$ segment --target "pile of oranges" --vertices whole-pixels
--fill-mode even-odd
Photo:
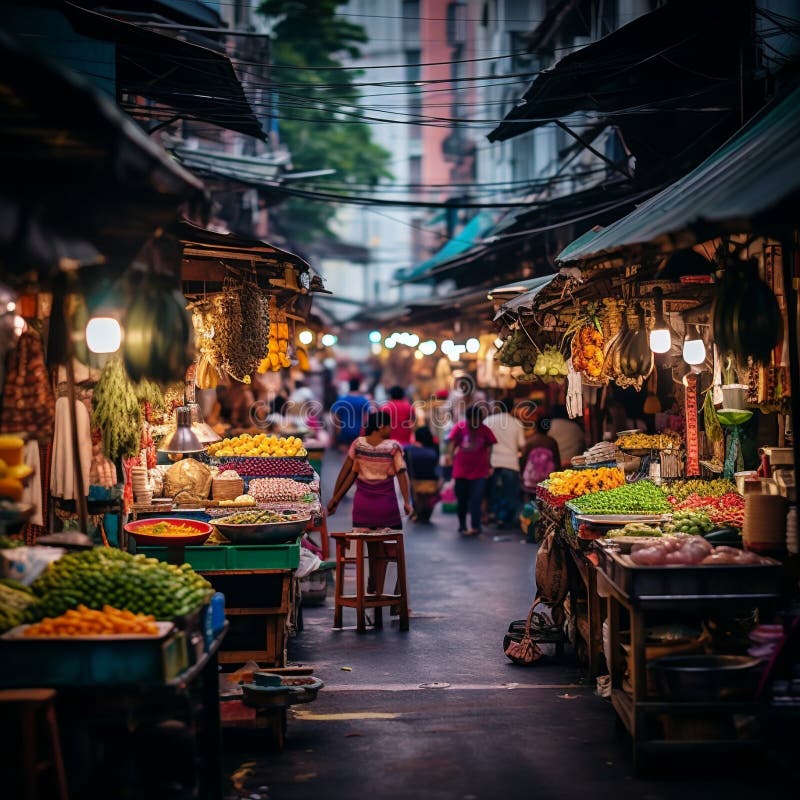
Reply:
[[[600,468],[580,470],[567,470],[551,473],[548,480],[547,488],[550,493],[557,496],[567,495],[574,497],[615,488],[624,484],[625,480],[623,471],[616,467],[600,467]]]

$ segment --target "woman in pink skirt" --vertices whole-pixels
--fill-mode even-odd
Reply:
[[[386,412],[374,412],[369,414],[364,436],[360,436],[351,444],[349,452],[337,479],[333,496],[327,506],[329,514],[334,514],[341,500],[355,482],[356,489],[353,501],[352,522],[354,530],[402,529],[402,521],[395,488],[396,477],[403,500],[405,515],[411,515],[413,510],[410,499],[409,484],[402,447],[398,442],[390,438],[390,415]],[[379,556],[390,555],[381,544],[368,543],[370,569],[374,591],[381,592],[387,563]]]

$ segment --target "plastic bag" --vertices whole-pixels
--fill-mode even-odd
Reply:
[[[42,546],[27,546],[17,548],[0,550],[0,575],[5,578],[13,579],[26,586],[30,586],[45,570],[52,563],[59,559],[66,551],[62,548]]]

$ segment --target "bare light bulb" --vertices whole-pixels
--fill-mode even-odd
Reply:
[[[122,332],[119,322],[111,317],[94,317],[87,322],[85,333],[87,347],[91,352],[99,354],[112,353],[118,351],[121,345]]]
[[[310,345],[314,339],[314,335],[312,331],[308,330],[302,330],[298,335],[298,339],[302,345]]]
[[[650,331],[649,338],[649,345],[652,352],[660,354],[667,353],[671,348],[671,338],[669,330],[662,328],[657,328]]]
[[[706,349],[702,338],[698,338],[692,339],[687,338],[683,344],[683,358],[686,363],[693,366],[699,365],[705,362],[706,358]]]
[[[478,352],[480,348],[480,343],[478,339],[473,337],[467,340],[465,346],[468,353],[474,354]]]

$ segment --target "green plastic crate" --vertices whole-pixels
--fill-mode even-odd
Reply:
[[[138,547],[136,552],[172,563],[188,563],[198,571],[264,569],[297,569],[300,561],[300,545],[296,543],[272,545],[233,545],[211,546],[189,546],[182,548],[183,554],[179,553],[180,548],[153,547]]]

